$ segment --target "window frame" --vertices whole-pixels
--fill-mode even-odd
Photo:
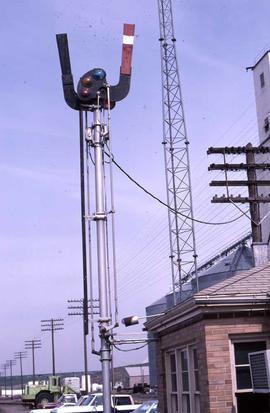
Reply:
[[[178,411],[179,409],[179,398],[178,394],[179,382],[179,377],[178,371],[179,373],[178,365],[177,354],[176,350],[172,350],[165,353],[165,363],[166,379],[167,399],[167,405],[170,412],[172,412],[172,396],[176,396],[178,407]],[[171,356],[174,355],[175,361],[175,365],[176,387],[176,391],[172,391],[172,382],[171,361]]]
[[[231,368],[232,388],[233,404],[235,409],[235,413],[238,413],[237,406],[237,394],[246,393],[252,393],[254,389],[237,389],[236,369],[235,362],[235,357],[234,344],[237,343],[255,342],[264,341],[266,342],[266,349],[270,349],[270,338],[269,333],[254,333],[249,334],[235,334],[229,335],[229,348]]]
[[[259,76],[260,82],[260,86],[262,90],[265,86],[265,79],[264,72],[261,72]]]
[[[200,391],[196,388],[195,371],[199,371],[199,366],[195,370],[194,355],[194,350],[196,351],[197,357],[197,363],[198,361],[198,348],[193,343],[188,345],[187,345],[168,350],[165,354],[165,370],[167,397],[167,404],[168,412],[172,413],[172,397],[176,395],[178,408],[177,412],[184,412],[184,405],[183,401],[185,397],[189,400],[189,413],[200,413]],[[187,370],[184,370],[184,373],[188,373],[188,390],[183,390],[183,377],[182,362],[181,353],[186,352],[187,360]],[[176,375],[176,391],[172,391],[172,386],[171,355],[174,355],[175,359]]]

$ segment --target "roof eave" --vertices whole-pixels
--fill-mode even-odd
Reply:
[[[195,303],[201,305],[206,305],[221,304],[225,305],[238,304],[258,304],[256,303],[263,304],[270,304],[270,297],[263,295],[261,296],[251,296],[231,297],[233,296],[228,297],[220,296],[221,297],[213,296],[200,296],[194,297],[195,299]]]

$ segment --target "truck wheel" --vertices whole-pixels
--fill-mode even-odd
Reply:
[[[36,397],[35,403],[37,407],[38,404],[44,405],[43,404],[49,403],[53,401],[53,395],[49,394],[51,393],[44,392],[40,392]]]

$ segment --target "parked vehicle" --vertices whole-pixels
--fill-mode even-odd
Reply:
[[[77,395],[75,394],[62,394],[56,402],[52,402],[44,404],[40,404],[36,407],[39,409],[51,409],[55,407],[59,407],[63,405],[67,405],[71,406],[75,405],[78,401]],[[46,413],[48,413],[47,410]]]
[[[52,410],[51,413],[80,413],[103,412],[103,393],[93,393],[88,396],[81,404],[80,406],[76,405],[72,407],[61,406]],[[111,396],[111,401],[112,411],[119,413],[129,413],[133,411],[141,405],[135,404],[133,399],[131,395],[125,394],[115,394]]]
[[[78,401],[77,397],[74,393],[74,395],[65,395],[63,394],[58,400],[56,403],[49,403],[45,405],[44,405],[40,408],[31,410],[29,413],[51,413],[54,408],[62,407],[79,406],[81,405],[88,396],[87,395],[83,396],[81,396]],[[77,400],[76,402],[73,402],[71,398],[74,397],[74,400]],[[43,410],[46,409],[45,411]]]
[[[43,383],[39,384],[26,385],[24,389],[24,394],[22,395],[22,399],[23,403],[27,404],[31,404],[35,406],[47,404],[56,401],[63,393],[68,394],[76,394],[77,387],[76,390],[68,385],[61,386],[60,381],[60,376],[50,376],[47,384]]]
[[[158,401],[156,400],[149,400],[147,401],[146,401],[140,406],[135,410],[134,411],[133,413],[158,413]]]

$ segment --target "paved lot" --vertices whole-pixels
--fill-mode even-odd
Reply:
[[[30,409],[27,407],[21,405],[21,404],[3,403],[0,402],[0,413],[25,413],[29,412]]]

